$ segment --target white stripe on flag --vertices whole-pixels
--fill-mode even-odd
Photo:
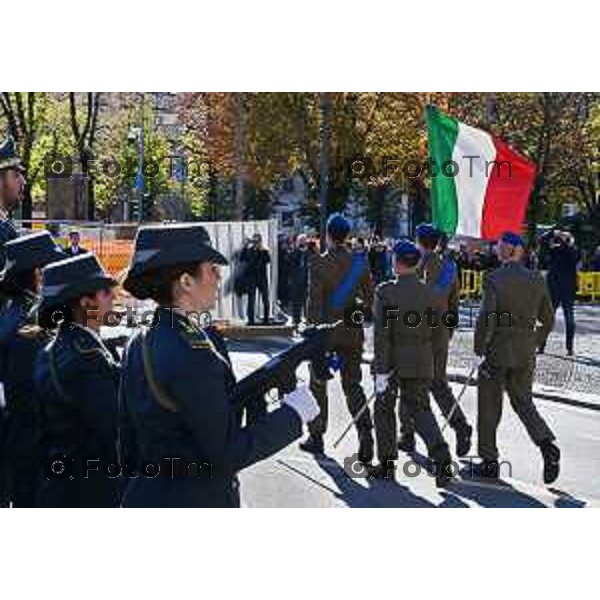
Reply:
[[[455,178],[458,206],[458,222],[456,234],[479,238],[481,234],[481,226],[483,207],[488,181],[486,165],[486,161],[493,161],[496,157],[496,149],[490,136],[484,131],[459,123],[458,135],[452,158],[459,165],[459,171]]]

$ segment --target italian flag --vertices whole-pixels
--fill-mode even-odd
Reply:
[[[507,230],[518,234],[521,230],[536,172],[535,165],[499,139],[482,130],[467,125],[443,113],[430,105],[427,109],[427,118],[430,156],[433,164],[432,173],[438,173],[431,177],[433,221],[438,228],[449,234],[466,236],[488,240],[496,240]]]

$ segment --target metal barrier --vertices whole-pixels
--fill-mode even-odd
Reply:
[[[481,296],[481,290],[483,273],[479,271],[469,270],[462,270],[460,274],[460,283],[461,297],[470,298]]]
[[[600,299],[600,272],[578,272],[577,299],[595,301]],[[480,297],[481,295],[483,272],[468,270],[462,270],[460,280],[461,288],[461,297],[468,298]]]
[[[600,298],[600,272],[580,272],[578,275],[578,279],[577,296],[580,298],[590,298],[593,302]]]

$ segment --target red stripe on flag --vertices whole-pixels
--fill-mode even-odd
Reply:
[[[492,138],[497,151],[496,164],[488,167],[489,178],[484,203],[481,226],[481,238],[488,240],[496,240],[506,231],[520,233],[522,228],[532,187],[534,183],[536,172],[535,164],[514,151],[506,143],[496,138]]]

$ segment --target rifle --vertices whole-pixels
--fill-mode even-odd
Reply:
[[[330,380],[333,376],[328,361],[330,355],[333,349],[333,343],[335,331],[344,325],[342,320],[335,323],[306,327],[302,333],[304,339],[270,359],[267,363],[239,381],[236,386],[234,393],[234,405],[240,409],[249,399],[263,396],[272,389],[278,389],[280,395],[291,392],[296,388],[297,382],[296,370],[300,364],[306,361],[310,362],[314,376],[321,380]]]

